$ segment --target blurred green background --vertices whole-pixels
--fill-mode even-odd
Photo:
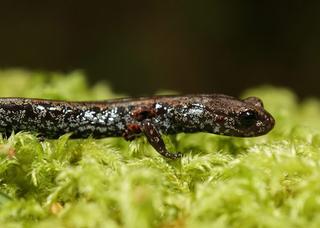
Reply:
[[[68,72],[77,69],[84,69],[92,83],[102,80],[110,82],[116,92],[137,95],[151,94],[160,89],[167,89],[187,93],[219,92],[237,95],[246,88],[262,84],[269,84],[293,88],[301,96],[320,95],[319,85],[320,41],[320,1],[215,1],[211,0],[197,1],[88,1],[31,1],[0,1],[0,68],[20,67],[35,70]]]

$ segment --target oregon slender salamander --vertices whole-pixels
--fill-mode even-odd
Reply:
[[[275,122],[272,116],[264,109],[261,100],[255,97],[251,97],[241,100],[229,96],[218,94],[211,94],[207,95],[169,96],[162,96],[122,99],[92,102],[74,102],[38,99],[20,98],[0,98],[0,131],[8,135],[12,132],[25,131],[37,132],[41,137],[53,139],[72,131],[72,138],[85,138],[91,136],[95,138],[122,136],[129,141],[142,134],[144,134],[151,145],[164,157],[175,159],[181,157],[181,153],[168,153],[160,133],[167,134],[175,134],[181,132],[189,133],[196,132],[207,132],[217,134],[242,137],[251,137],[265,134],[273,128]]]

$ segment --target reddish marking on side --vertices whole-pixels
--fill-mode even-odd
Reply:
[[[128,130],[133,133],[140,133],[141,132],[140,125],[136,124],[128,124],[127,127]]]
[[[215,122],[220,123],[224,123],[225,121],[224,117],[222,116],[217,116],[215,120]]]
[[[126,129],[124,133],[123,132],[123,136],[126,140],[131,141],[134,139],[135,139],[136,136],[141,133],[141,129],[139,124],[128,124]]]
[[[132,117],[139,121],[145,120],[145,119],[154,117],[156,116],[156,112],[153,108],[149,108],[144,106],[140,107],[138,107],[134,110],[131,113]]]

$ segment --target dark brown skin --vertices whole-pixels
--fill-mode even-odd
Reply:
[[[122,99],[93,102],[75,102],[35,99],[21,98],[0,98],[0,131],[8,135],[13,131],[29,131],[38,133],[41,137],[56,138],[66,133],[72,132],[72,138],[85,138],[91,136],[95,138],[122,136],[129,141],[140,135],[145,135],[152,146],[164,157],[173,159],[181,157],[181,153],[172,153],[168,152],[160,134],[174,134],[182,132],[190,133],[195,132],[207,132],[217,134],[241,137],[249,137],[263,135],[270,131],[275,123],[274,119],[263,107],[261,100],[255,97],[240,100],[229,96],[218,94],[200,95],[176,96],[162,96]]]

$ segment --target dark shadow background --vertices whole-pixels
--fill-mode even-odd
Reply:
[[[0,68],[21,67],[31,69],[67,72],[76,69],[83,69],[89,76],[92,83],[102,79],[109,82],[116,91],[133,95],[150,94],[160,89],[170,89],[185,93],[206,92],[219,92],[236,95],[248,87],[264,84],[291,87],[301,96],[320,95],[319,85],[320,59],[320,2],[296,0],[288,1],[216,1],[212,0],[196,1],[191,0],[179,1],[90,1],[31,1],[0,1]]]

